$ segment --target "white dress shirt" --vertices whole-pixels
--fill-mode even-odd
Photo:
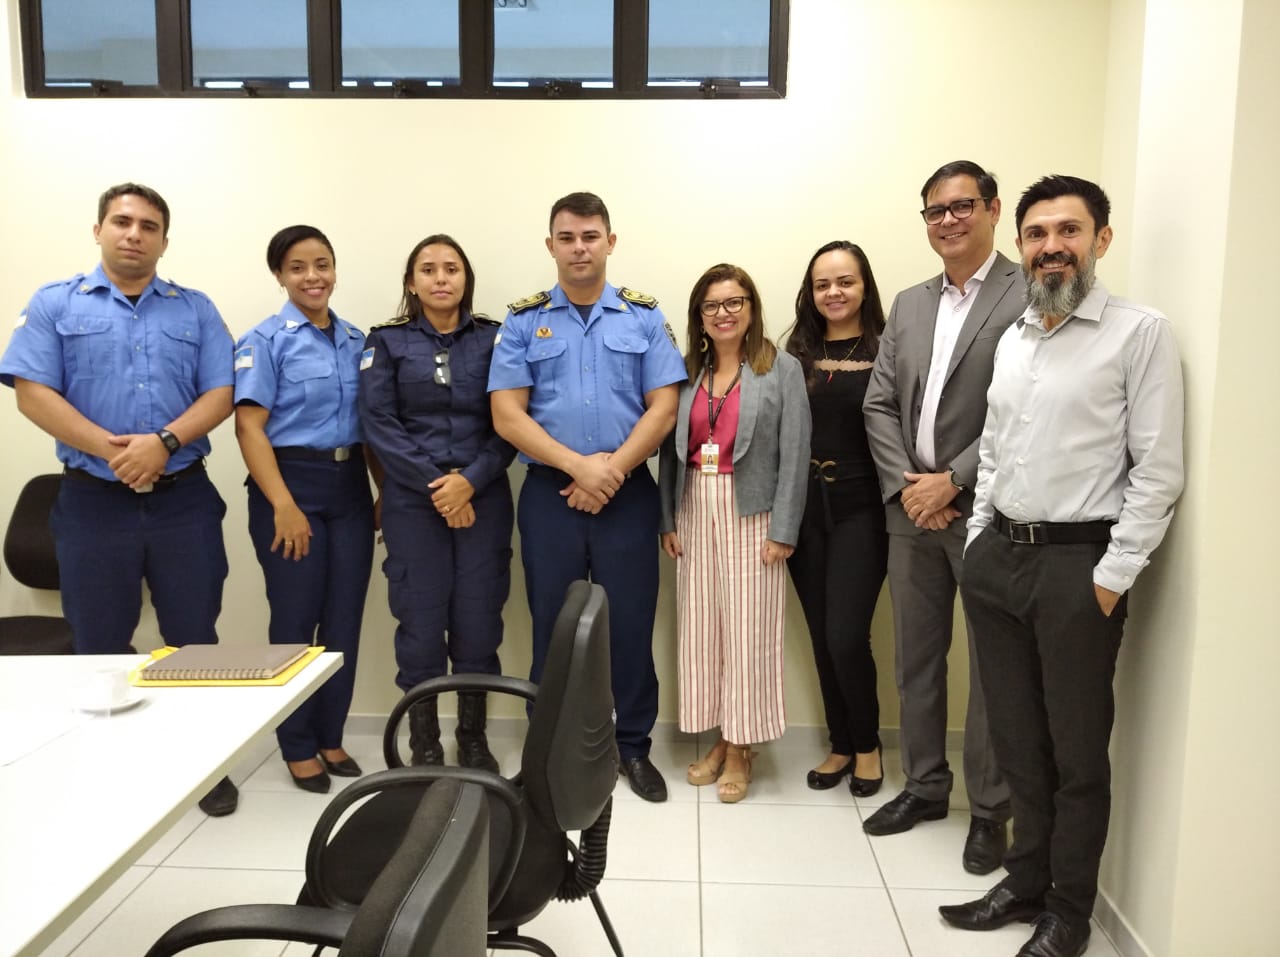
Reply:
[[[922,398],[921,414],[916,437],[916,458],[931,471],[940,471],[935,458],[935,429],[937,412],[955,344],[970,310],[995,260],[996,254],[994,249],[983,264],[966,282],[963,290],[951,283],[944,270],[943,282],[934,329],[934,338],[929,372]]]
[[[1039,313],[1030,307],[1006,331],[998,343],[980,452],[974,511],[968,523],[968,545],[993,519],[994,509],[1015,521],[1087,522],[1115,520],[1107,550],[1094,569],[1094,583],[1115,592],[1126,592],[1164,536],[1183,485],[1183,385],[1177,346],[1169,320],[1154,310],[1112,296],[1097,282],[1076,311],[1048,332]]]

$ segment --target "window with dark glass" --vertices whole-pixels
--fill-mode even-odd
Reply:
[[[648,61],[648,85],[697,85],[706,79],[731,79],[743,84],[767,85],[769,76],[770,0],[698,0],[697,4],[683,0],[648,0],[649,26]]]
[[[529,0],[525,5],[495,6],[493,21],[494,53],[493,81],[495,85],[528,86],[559,80],[606,88],[613,84],[613,5],[599,0]]]
[[[396,80],[419,80],[430,86],[456,85],[460,79],[459,26],[459,0],[343,0],[341,26],[342,85],[348,88],[364,86],[391,86]]]
[[[109,3],[98,0],[45,0],[42,4],[42,30],[45,82],[51,86],[89,87],[95,80],[137,86],[156,86],[158,77],[157,62],[155,0],[113,0]]]
[[[303,90],[308,84],[307,0],[190,0],[190,22],[193,83],[195,87],[218,88],[235,88],[247,83],[286,86]]]

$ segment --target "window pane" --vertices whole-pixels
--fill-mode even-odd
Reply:
[[[193,73],[195,86],[233,86],[247,80],[288,81],[291,86],[307,86],[308,74],[306,0],[190,0]]]
[[[521,7],[516,0],[497,1],[494,11],[494,82],[506,84],[561,79],[610,86],[613,79],[613,3],[606,0],[529,0]]]
[[[650,84],[719,78],[736,79],[745,82],[767,82],[769,65],[770,0],[699,0],[698,4],[684,0],[649,0],[649,54],[648,75]]]
[[[457,84],[460,80],[458,0],[342,0],[342,63],[343,85],[349,87],[403,79],[424,80],[431,84]]]
[[[155,0],[113,0],[109,4],[98,0],[43,0],[42,17],[46,83],[53,85],[77,84],[92,80],[111,80],[130,85],[155,86],[158,82],[156,43]]]

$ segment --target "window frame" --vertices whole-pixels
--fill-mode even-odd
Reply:
[[[573,81],[555,81],[531,87],[496,86],[492,81],[494,61],[494,8],[492,2],[459,0],[459,84],[433,87],[419,80],[396,80],[389,86],[343,87],[342,82],[341,0],[306,0],[309,88],[291,88],[285,83],[252,83],[234,89],[211,89],[193,84],[190,0],[156,0],[157,85],[126,85],[113,81],[98,82],[92,87],[51,86],[46,82],[41,0],[18,0],[25,91],[28,98],[228,97],[470,99],[780,99],[786,96],[789,12],[790,0],[770,0],[768,65],[769,81],[765,86],[742,86],[734,79],[705,78],[696,86],[649,86],[648,81],[649,0],[614,0],[613,88],[585,88]]]

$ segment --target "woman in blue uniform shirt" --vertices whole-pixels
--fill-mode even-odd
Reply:
[[[368,442],[385,469],[381,516],[391,611],[398,621],[395,637],[398,686],[405,692],[426,679],[445,674],[451,660],[454,673],[500,673],[498,650],[503,635],[502,608],[509,593],[513,504],[507,471],[516,451],[494,432],[487,390],[488,370],[500,324],[473,313],[474,273],[464,252],[454,239],[438,233],[418,242],[406,260],[399,317],[372,329],[360,367],[360,416]],[[499,769],[486,743],[484,694],[460,694],[458,700],[457,753],[462,766]],[[443,762],[435,698],[410,710],[411,761],[418,764]]]
[[[344,654],[344,666],[277,728],[277,737],[294,784],[307,791],[328,792],[331,774],[357,777],[362,771],[342,747],[343,730],[353,691],[363,608],[372,564],[374,515],[357,413],[358,366],[364,346],[364,334],[329,310],[329,301],[337,280],[332,243],[316,228],[299,224],[279,231],[268,243],[267,264],[289,297],[279,313],[261,322],[238,342],[235,353],[236,434],[248,469],[249,532],[265,577],[270,613],[269,639],[273,643],[317,643]]]

